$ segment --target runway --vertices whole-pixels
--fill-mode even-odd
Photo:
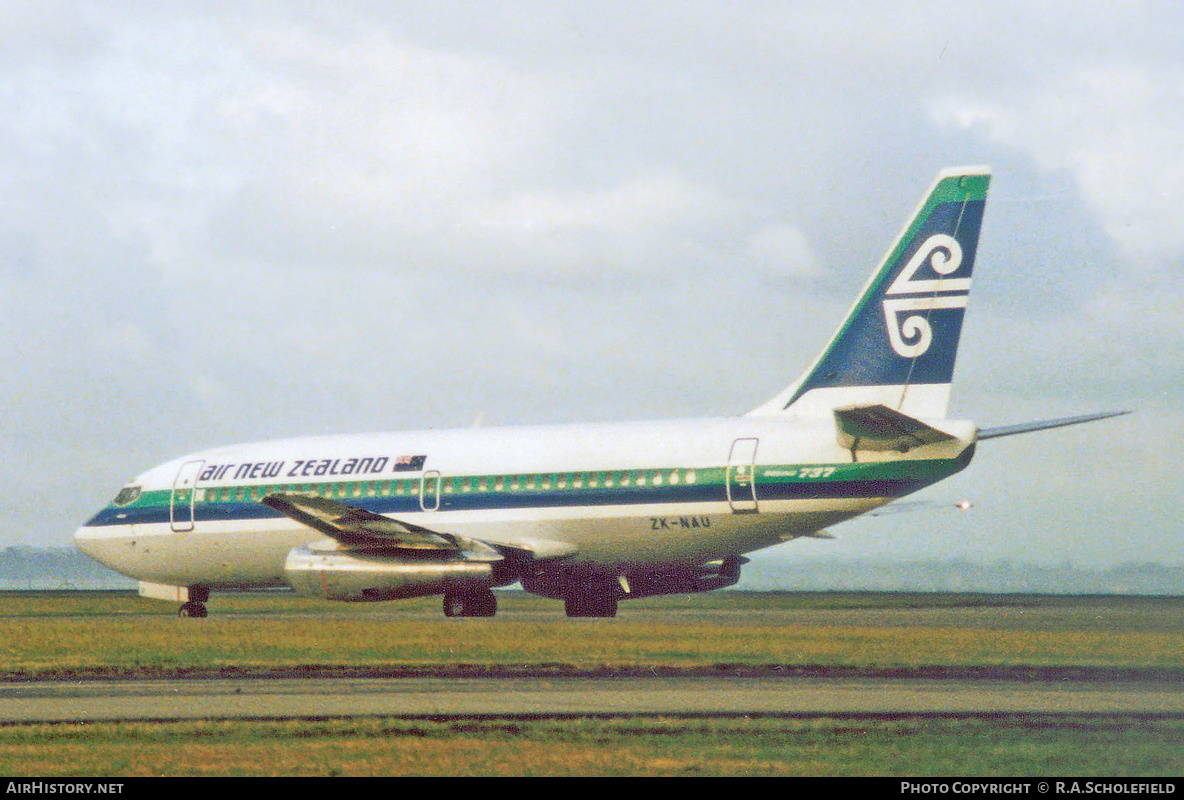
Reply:
[[[589,678],[197,679],[0,683],[0,723],[124,720],[263,719],[376,716],[421,717],[611,715],[942,715],[1087,714],[1184,715],[1184,686],[1177,682],[972,680],[895,678],[853,679],[806,677],[634,677],[626,678]]]

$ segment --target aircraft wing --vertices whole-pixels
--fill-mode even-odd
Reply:
[[[378,550],[399,551],[431,551],[459,556],[467,559],[490,560],[490,556],[518,563],[558,560],[575,555],[579,548],[572,543],[554,540],[529,538],[502,542],[468,539],[383,516],[359,507],[315,496],[285,493],[273,493],[262,498],[263,503],[285,515],[343,544]]]
[[[462,545],[455,535],[436,532],[423,527],[382,516],[364,509],[316,496],[286,493],[274,493],[263,497],[262,502],[275,510],[344,544],[382,549],[454,552],[462,551]]]
[[[845,448],[882,451],[887,450],[905,450],[924,445],[951,440],[957,438],[910,416],[880,404],[834,408],[839,444]]]

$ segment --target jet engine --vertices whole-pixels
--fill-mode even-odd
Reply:
[[[355,551],[320,551],[298,546],[288,553],[285,565],[285,574],[288,582],[297,594],[342,601],[369,602],[444,594],[472,595],[509,582],[499,574],[499,563],[456,559],[400,558]]]

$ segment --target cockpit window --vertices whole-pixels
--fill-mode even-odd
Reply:
[[[134,502],[141,494],[141,486],[125,486],[117,495],[112,502],[118,506],[126,506]]]

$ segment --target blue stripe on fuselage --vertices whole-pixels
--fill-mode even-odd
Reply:
[[[507,509],[703,503],[727,503],[726,489],[722,483],[695,486],[628,487],[610,491],[583,492],[577,497],[570,491],[534,491],[529,494],[467,493],[441,494],[439,511],[469,511]],[[900,497],[922,488],[933,480],[911,479],[871,479],[861,480],[817,481],[757,484],[758,500],[869,498],[874,497]],[[222,522],[283,518],[282,514],[258,501],[238,501],[211,503],[199,501],[194,507],[194,522]],[[170,521],[170,507],[166,504],[139,507],[107,507],[87,522],[87,527],[166,523]],[[336,501],[386,515],[412,514],[422,512],[417,494],[401,497],[331,497]]]

